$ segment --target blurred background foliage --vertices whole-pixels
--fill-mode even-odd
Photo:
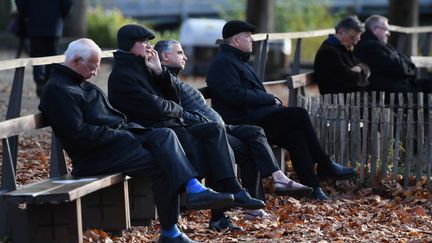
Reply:
[[[152,25],[142,21],[136,19],[124,17],[120,10],[116,9],[112,10],[105,10],[100,7],[96,7],[88,10],[87,33],[88,37],[92,39],[102,47],[105,48],[116,48],[117,44],[116,35],[119,28],[126,24],[139,24],[151,29],[152,29]],[[154,32],[156,38],[150,42],[154,43],[161,39],[179,39],[179,33],[177,29],[173,31]]]

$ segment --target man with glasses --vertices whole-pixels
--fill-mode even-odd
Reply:
[[[387,42],[390,35],[388,23],[388,19],[386,17],[378,15],[372,15],[366,19],[365,24],[366,31],[362,35],[361,40],[354,50],[354,55],[371,68],[370,85],[369,90],[396,92],[402,92],[425,91],[429,90],[427,80],[416,79],[417,71],[415,64],[406,56],[399,52]]]
[[[364,28],[356,16],[349,16],[338,23],[335,28],[335,35],[331,34],[323,43],[316,54],[314,64],[314,80],[318,83],[321,94],[332,93],[343,93],[361,91],[369,84],[368,79],[370,71],[367,65],[360,62],[353,54],[354,47],[360,39],[361,34],[364,30]]]

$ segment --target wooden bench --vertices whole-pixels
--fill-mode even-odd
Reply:
[[[21,186],[17,186],[16,179],[16,155],[17,147],[11,146],[19,134],[42,128],[49,127],[41,113],[39,113],[0,122],[0,137],[3,143],[2,181],[0,195],[0,212],[2,212],[0,225],[5,226],[8,230],[8,239],[14,242],[83,242],[83,229],[96,228],[118,233],[131,226],[130,220],[128,186],[128,177],[120,173],[116,174],[77,178],[68,173],[64,156],[61,145],[53,136],[52,141],[50,169],[50,178],[42,181]]]

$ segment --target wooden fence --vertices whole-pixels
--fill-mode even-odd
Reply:
[[[308,110],[319,139],[325,150],[329,154],[335,159],[343,163],[349,163],[360,170],[360,182],[371,182],[379,175],[384,176],[389,174],[393,176],[403,175],[405,187],[409,184],[409,178],[414,176],[417,180],[424,175],[430,183],[432,159],[432,94],[428,94],[425,98],[423,93],[414,94],[410,93],[405,95],[399,94],[393,94],[387,95],[381,92],[359,93],[326,95],[311,97],[298,96],[298,105]]]

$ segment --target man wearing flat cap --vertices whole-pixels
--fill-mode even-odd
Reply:
[[[364,90],[369,83],[368,78],[370,74],[369,67],[365,64],[360,62],[353,54],[354,47],[360,39],[361,34],[364,30],[363,26],[356,16],[348,16],[339,22],[335,28],[335,35],[331,34],[322,44],[316,54],[314,64],[314,79],[317,83],[321,94],[334,93],[346,93],[360,91]]]
[[[234,160],[234,155],[228,143],[224,127],[215,123],[204,123],[191,125],[185,124],[182,118],[183,109],[180,102],[180,93],[176,86],[170,73],[161,67],[160,61],[157,53],[148,42],[155,37],[150,31],[139,25],[125,25],[118,30],[117,37],[119,50],[114,53],[114,66],[108,81],[108,97],[114,107],[125,113],[129,120],[147,127],[165,127],[173,129],[188,157],[198,173],[200,178],[207,177],[215,190],[234,194],[234,205],[248,209],[259,209],[265,206],[263,201],[252,198],[240,185],[233,170]]]
[[[332,177],[338,179],[346,179],[355,175],[355,171],[351,168],[345,167],[331,160],[321,147],[318,140],[306,110],[296,107],[284,107],[276,97],[266,92],[262,82],[247,63],[251,54],[253,39],[251,35],[255,28],[246,22],[236,20],[225,23],[222,34],[224,41],[210,66],[207,78],[207,84],[212,94],[212,105],[228,124],[251,124],[261,126],[264,130],[270,143],[280,146],[289,150],[294,169],[302,184],[313,188],[313,198],[320,200],[328,200],[327,196],[320,187],[314,168],[314,163],[318,164],[318,175],[324,177]]]

